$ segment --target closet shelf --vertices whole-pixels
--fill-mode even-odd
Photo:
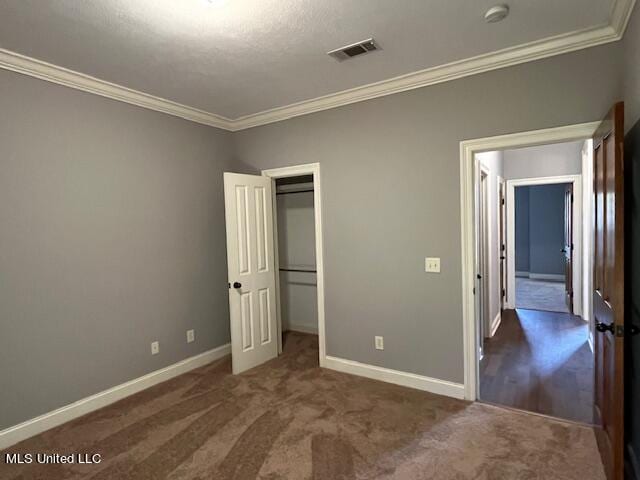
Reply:
[[[317,273],[316,269],[298,267],[294,267],[286,268],[282,267],[278,269],[280,270],[278,271],[291,272],[312,273]]]

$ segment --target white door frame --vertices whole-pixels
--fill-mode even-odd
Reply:
[[[572,241],[574,245],[573,257],[573,282],[574,290],[573,307],[575,315],[582,315],[583,282],[582,277],[582,245],[583,241],[582,232],[583,219],[582,214],[582,175],[566,175],[562,176],[556,176],[516,179],[507,180],[507,196],[506,200],[507,224],[507,278],[508,284],[507,307],[513,310],[516,306],[515,269],[515,187],[569,183],[573,185],[574,200],[573,205],[573,237]]]
[[[277,266],[279,266],[277,220],[277,210],[275,180],[281,178],[313,174],[314,192],[314,209],[316,256],[316,271],[318,314],[319,362],[320,367],[325,367],[326,360],[324,282],[323,250],[321,190],[320,163],[315,163],[263,170],[261,175],[272,178],[273,224],[275,253],[274,258]],[[282,324],[280,298],[280,288],[279,275],[276,275],[276,306],[278,341],[278,352],[282,353]]]
[[[474,155],[482,152],[581,140],[591,138],[600,122],[591,122],[580,124],[546,129],[463,141],[460,144],[460,189],[461,211],[462,297],[465,399],[473,401],[477,399],[478,383],[478,367],[476,336],[476,316],[473,291],[476,286],[475,257],[475,248],[476,244],[474,222]]]
[[[476,225],[478,225],[481,235],[476,236],[477,245],[476,246],[477,257],[476,270],[480,273],[482,277],[478,283],[478,292],[476,305],[482,310],[479,313],[480,322],[477,323],[482,327],[478,333],[478,353],[481,357],[484,353],[484,338],[487,337],[490,330],[490,309],[491,299],[490,295],[489,258],[489,251],[492,241],[491,231],[489,228],[492,222],[490,215],[489,200],[489,180],[490,170],[482,164],[476,158],[476,171],[479,179],[477,191]],[[485,178],[484,189],[482,182],[483,177]]]

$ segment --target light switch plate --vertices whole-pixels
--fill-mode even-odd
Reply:
[[[438,257],[428,257],[426,258],[425,259],[425,272],[434,273],[440,273],[440,258]]]
[[[374,337],[375,343],[375,348],[379,350],[384,350],[384,340],[382,336],[376,336]]]
[[[194,342],[195,338],[195,333],[193,329],[189,330],[188,329],[186,333],[187,343],[191,343]]]
[[[151,343],[151,354],[154,355],[155,355],[159,353],[159,342],[157,341],[155,341]]]

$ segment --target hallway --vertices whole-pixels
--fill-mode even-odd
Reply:
[[[593,356],[588,343],[588,324],[579,317],[563,313],[519,309],[503,311],[502,322],[494,338],[485,339],[483,359],[480,363],[480,397],[483,401],[584,423],[592,423],[593,397]]]

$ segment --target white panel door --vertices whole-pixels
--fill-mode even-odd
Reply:
[[[233,374],[237,374],[261,364],[277,356],[277,339],[275,289],[276,275],[274,263],[272,200],[272,192],[271,179],[267,177],[230,173],[224,173],[225,206],[226,226],[232,361]]]

